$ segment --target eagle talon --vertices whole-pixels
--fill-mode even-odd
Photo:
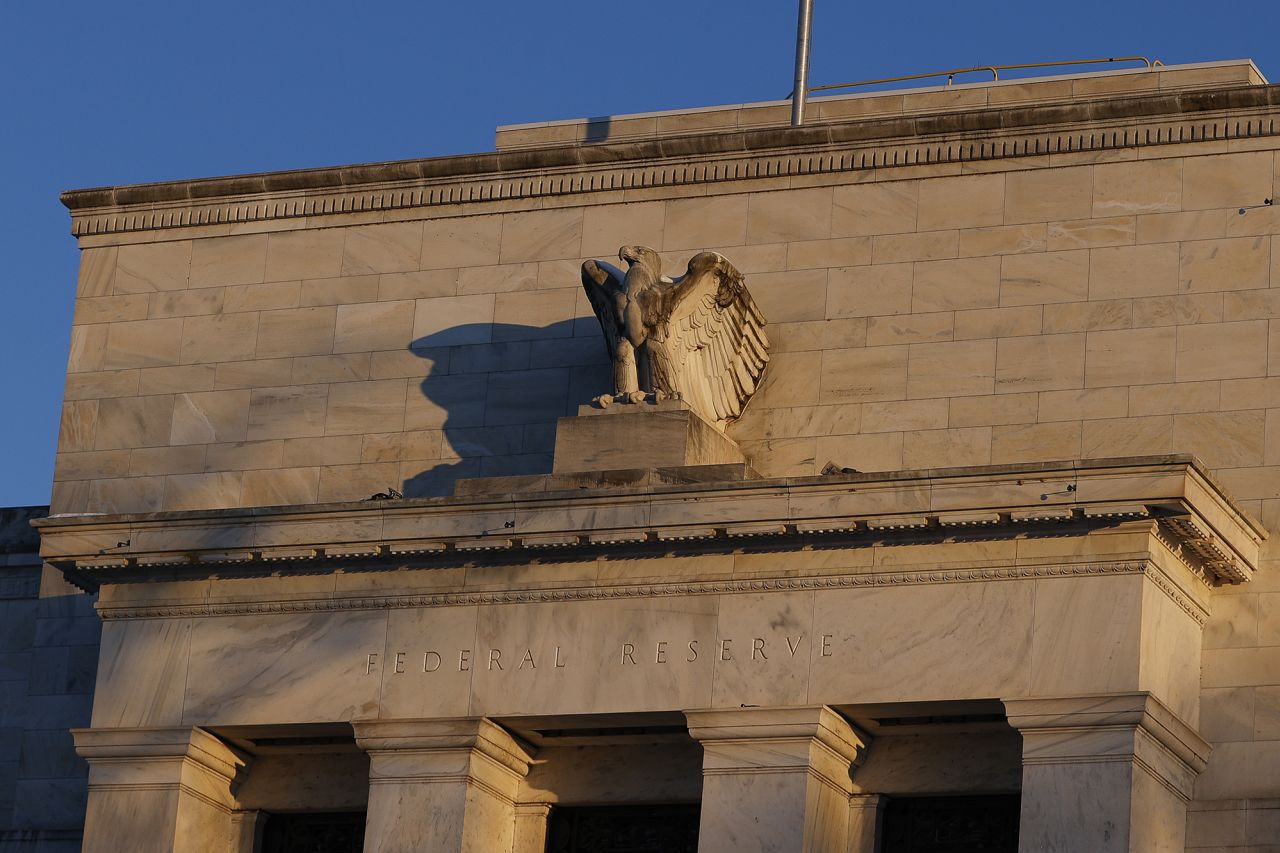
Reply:
[[[608,408],[615,400],[614,395],[604,394],[596,397],[592,400],[601,408]]]
[[[626,395],[626,401],[634,404],[638,404],[644,402],[647,395],[642,391],[633,391]]]

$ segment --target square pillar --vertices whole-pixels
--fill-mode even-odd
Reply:
[[[1186,808],[1196,775],[1205,768],[1210,747],[1194,730],[1147,692],[1060,698],[1035,698],[1004,701],[1009,721],[1023,736],[1023,767],[1019,843],[1021,853],[1107,853],[1182,850],[1185,845]]]
[[[828,853],[846,850],[850,818],[850,795],[855,791],[849,773],[865,742],[842,717],[826,706],[800,707],[686,711],[690,734],[703,745],[703,795],[699,834],[699,853]]]
[[[880,853],[881,846],[884,811],[888,798],[880,794],[854,793],[850,798],[850,811],[847,853]]]
[[[370,756],[370,786],[364,850],[374,853],[512,853],[516,823],[515,805],[520,780],[527,774],[532,751],[485,717],[353,722],[357,743]]]
[[[241,824],[234,817],[238,805],[234,792],[251,760],[203,729],[187,727],[156,729],[72,729],[77,753],[87,760],[90,766],[88,803],[83,848],[84,853],[94,853],[125,850],[145,850],[160,853],[199,853],[213,849],[251,853],[253,848],[242,846]]]
[[[515,839],[512,853],[546,853],[548,822],[552,807],[550,803],[542,802],[516,803],[515,808]]]

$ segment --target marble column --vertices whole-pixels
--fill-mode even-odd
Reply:
[[[690,734],[703,745],[703,790],[698,853],[827,853],[847,850],[853,786],[849,772],[865,742],[842,717],[826,706],[686,711]]]
[[[236,809],[235,789],[251,760],[203,729],[189,727],[156,729],[72,729],[76,751],[90,763],[89,790],[83,849],[86,853],[143,850],[159,853],[198,853],[212,849],[252,853],[252,847],[241,847],[241,827],[233,817]]]
[[[364,850],[374,853],[510,853],[513,849],[516,820],[515,804],[520,780],[527,774],[532,751],[486,717],[415,720],[354,721],[357,744],[370,756],[370,788]]]
[[[850,799],[850,811],[847,853],[880,853],[884,812],[888,798],[880,794],[854,793]]]
[[[1135,693],[1059,698],[1033,698],[1004,701],[1009,721],[1023,736],[1023,763],[1019,847],[1021,853],[1107,853],[1182,850],[1185,845],[1186,808],[1196,775],[1205,768],[1210,747],[1194,730],[1149,693]]]
[[[543,802],[517,803],[515,807],[515,839],[512,853],[546,853],[548,820],[552,809],[551,804]]]

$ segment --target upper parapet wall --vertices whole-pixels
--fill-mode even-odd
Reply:
[[[817,103],[828,117],[802,127],[768,126],[691,129],[681,134],[546,143],[488,153],[68,191],[61,198],[72,213],[72,231],[85,247],[152,240],[162,230],[168,240],[339,224],[350,225],[539,208],[552,199],[568,205],[630,200],[669,190],[687,193],[691,187],[729,184],[744,189],[758,179],[814,180],[847,172],[920,166],[960,168],[966,162],[1080,153],[1111,149],[1272,136],[1280,132],[1280,86],[1267,85],[1250,61],[1189,67],[1171,67],[1149,72],[1130,72],[937,91],[932,96],[982,98],[987,105],[907,102],[928,90],[870,99],[899,98],[905,113],[834,118],[835,104],[867,103],[867,98],[841,98]],[[1080,99],[991,102],[992,96],[1064,81],[1080,89]],[[754,109],[783,109],[779,104],[737,108],[737,121]]]
[[[1203,88],[1264,85],[1268,82],[1250,59],[1133,69],[886,91],[878,91],[811,99],[808,106],[809,124],[992,107],[1058,103]],[[789,100],[500,126],[495,134],[498,151],[566,144],[613,142],[681,135],[788,126],[791,108]]]

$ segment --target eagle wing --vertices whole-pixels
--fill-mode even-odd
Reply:
[[[620,336],[619,321],[622,307],[619,303],[625,296],[623,289],[625,275],[622,271],[610,264],[594,260],[587,260],[581,267],[581,276],[584,290],[602,328],[608,358],[612,362],[616,355]]]
[[[660,371],[674,387],[661,390],[675,391],[706,420],[721,428],[739,417],[758,386],[768,361],[769,342],[763,328],[767,323],[747,289],[742,275],[727,259],[715,253],[703,253],[690,260],[688,272],[669,286],[665,300],[667,311],[664,340],[665,370]]]

